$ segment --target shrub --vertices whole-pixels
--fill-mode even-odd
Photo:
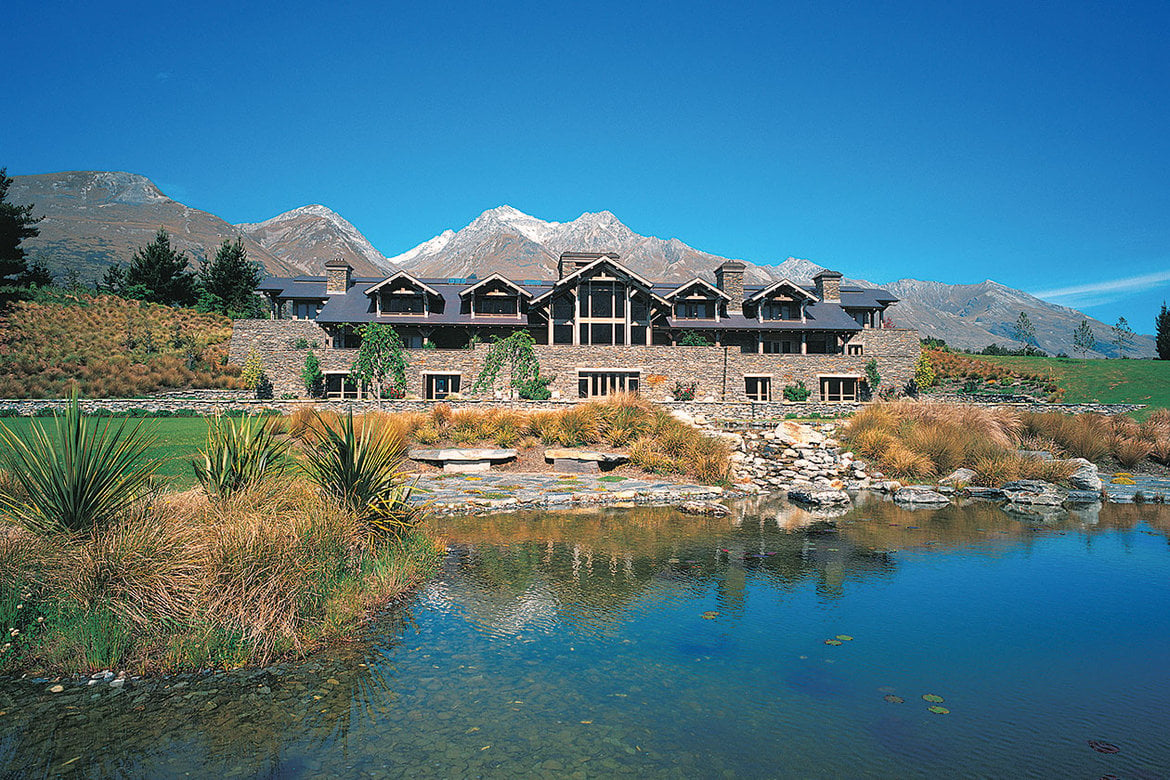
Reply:
[[[262,359],[257,349],[252,348],[246,357],[241,372],[240,377],[244,387],[249,390],[256,391],[264,374],[263,364]]]
[[[280,423],[272,418],[246,416],[235,421],[210,421],[205,449],[200,451],[200,459],[193,461],[193,467],[197,478],[209,497],[214,500],[227,499],[238,492],[284,470],[283,457],[288,445],[276,438]]]
[[[936,375],[931,360],[930,353],[924,351],[920,355],[915,367],[914,381],[920,391],[936,383]]]
[[[1154,446],[1149,442],[1144,440],[1119,436],[1112,441],[1112,454],[1123,467],[1132,468],[1136,466],[1152,453]]]
[[[272,383],[267,374],[262,372],[260,375],[255,387],[255,395],[258,400],[271,400],[274,396],[274,388]]]
[[[703,335],[691,330],[686,330],[681,335],[678,341],[678,346],[711,346],[711,344]]]
[[[681,381],[676,381],[672,392],[672,396],[675,401],[693,401],[696,395],[697,389],[697,383],[693,382],[685,383]]]
[[[321,370],[319,360],[311,349],[306,355],[301,375],[306,394],[310,398],[318,398],[324,395],[324,376]]]
[[[794,385],[786,385],[783,389],[784,398],[788,401],[795,402],[802,402],[807,400],[812,392],[805,386],[803,381],[799,381]]]
[[[293,345],[295,349],[309,349],[309,344],[308,339],[302,336],[295,340],[294,345]]]
[[[567,447],[574,447],[586,445],[597,441],[600,430],[600,409],[598,404],[579,404],[561,412],[556,435],[557,444]]]
[[[76,393],[68,402],[63,415],[55,416],[52,426],[32,422],[26,441],[0,423],[0,441],[4,447],[0,460],[17,490],[0,488],[0,509],[18,523],[36,532],[45,533],[58,530],[83,531],[114,520],[148,492],[155,466],[142,458],[153,441],[141,432],[141,422],[127,432],[125,420],[114,427],[113,421],[87,423],[82,414]]]

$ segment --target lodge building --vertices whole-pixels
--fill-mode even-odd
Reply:
[[[279,393],[303,395],[299,377],[306,347],[313,348],[325,369],[328,395],[341,398],[360,394],[348,377],[364,323],[392,324],[410,352],[407,394],[431,400],[470,391],[491,340],[525,328],[535,340],[543,374],[557,376],[550,386],[555,398],[592,398],[617,390],[633,390],[658,398],[669,398],[677,388],[694,383],[699,400],[781,401],[783,387],[803,383],[818,401],[851,401],[866,395],[864,364],[875,359],[885,382],[905,384],[919,355],[917,332],[889,327],[885,312],[898,299],[880,288],[843,285],[840,272],[823,270],[807,285],[784,279],[765,285],[745,285],[743,262],[727,261],[714,270],[714,283],[697,277],[681,284],[648,280],[621,263],[616,253],[566,252],[560,256],[557,280],[517,280],[494,274],[481,278],[420,278],[403,271],[381,278],[358,278],[342,259],[327,264],[325,277],[269,278],[258,288],[270,303],[272,320],[239,321],[232,339],[231,360],[240,363],[251,349],[258,350]]]

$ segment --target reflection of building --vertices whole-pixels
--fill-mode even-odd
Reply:
[[[669,394],[676,381],[696,383],[699,399],[780,401],[784,387],[802,381],[818,401],[855,401],[864,389],[865,363],[874,358],[886,382],[899,385],[910,378],[920,349],[916,332],[885,327],[885,311],[897,299],[883,289],[843,285],[840,272],[822,271],[810,286],[783,280],[767,285],[745,285],[743,263],[727,260],[714,271],[715,284],[698,277],[682,284],[649,281],[622,264],[615,253],[565,253],[560,258],[558,280],[513,280],[494,274],[485,278],[417,278],[403,271],[384,278],[354,278],[344,261],[328,263],[326,277],[268,278],[259,289],[270,299],[274,321],[239,321],[233,334],[231,359],[240,364],[251,347],[258,348],[278,393],[302,393],[300,378],[305,345],[316,345],[331,397],[357,396],[359,390],[347,379],[364,323],[392,324],[411,353],[407,393],[431,399],[466,391],[483,366],[486,342],[522,329],[532,334],[544,374],[557,376],[551,388],[560,398],[589,398],[620,390],[635,390],[657,398]]]

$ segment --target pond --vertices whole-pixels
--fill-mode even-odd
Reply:
[[[830,522],[778,500],[738,501],[730,518],[694,517],[666,508],[635,508],[436,519],[449,548],[441,573],[404,608],[379,620],[369,641],[328,652],[307,663],[220,675],[187,676],[115,689],[103,682],[50,694],[48,682],[0,682],[0,764],[13,776],[397,777],[401,776],[898,777],[1163,777],[1170,774],[1170,544],[1170,508],[1113,504],[1040,519],[1011,516],[986,503],[911,512],[874,498]]]

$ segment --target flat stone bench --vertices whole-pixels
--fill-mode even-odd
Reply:
[[[482,448],[452,449],[418,449],[409,451],[408,456],[411,460],[437,463],[441,463],[445,473],[473,473],[490,471],[493,462],[502,462],[515,459],[518,453],[516,449],[490,449]]]
[[[628,459],[624,455],[583,450],[558,448],[545,449],[544,458],[553,462],[555,471],[571,473],[596,473],[609,470]]]

